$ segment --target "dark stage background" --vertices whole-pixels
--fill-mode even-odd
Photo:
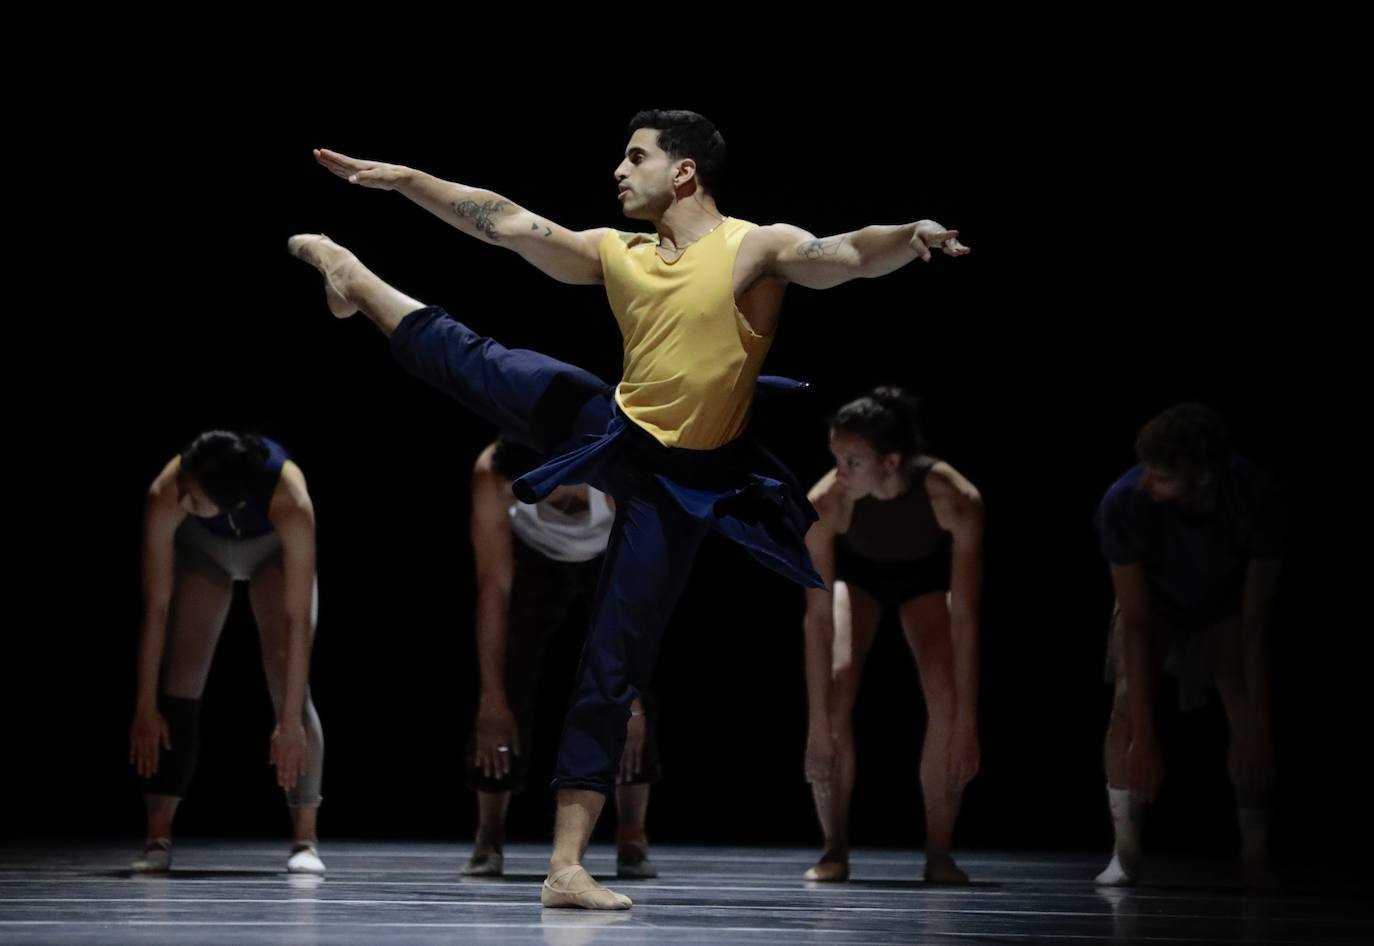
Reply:
[[[1362,768],[1371,738],[1368,629],[1369,423],[1365,338],[1370,113],[1354,71],[1361,54],[1338,28],[1299,25],[1262,37],[1237,36],[1205,59],[1181,42],[1119,61],[1111,53],[1064,59],[1032,74],[1030,52],[956,71],[958,83],[915,78],[905,65],[780,83],[569,73],[513,84],[473,73],[277,76],[255,53],[162,55],[47,35],[11,117],[18,168],[8,184],[9,296],[9,573],[4,651],[7,835],[137,836],[143,815],[126,757],[139,617],[139,542],[143,489],[186,440],[206,427],[255,427],[286,444],[306,473],[318,512],[321,607],[312,683],[326,733],[324,836],[467,838],[475,818],[458,762],[477,699],[467,518],[470,463],[493,431],[400,371],[370,324],[329,318],[316,274],[284,253],[289,233],[324,230],[399,287],[513,346],[536,348],[615,378],[620,341],[600,288],[559,286],[512,255],[466,238],[398,196],[350,187],[313,164],[312,146],[409,165],[496,190],[573,228],[619,224],[612,178],[632,112],[656,104],[697,108],[718,122],[733,152],[724,212],[760,222],[791,221],[820,234],[929,216],[961,229],[974,254],[819,293],[793,288],[767,370],[814,382],[801,401],[757,408],[757,433],[809,483],[828,468],[822,415],[876,383],[900,383],[922,396],[932,447],[980,486],[988,508],[982,634],[982,773],[968,792],[957,841],[964,846],[1109,847],[1100,753],[1108,696],[1100,671],[1111,594],[1090,521],[1102,492],[1129,465],[1138,425],[1171,402],[1200,397],[1227,413],[1239,450],[1272,469],[1287,488],[1292,538],[1272,650],[1279,778],[1275,843],[1287,852],[1346,851],[1373,786]],[[659,840],[807,844],[820,840],[801,770],[805,723],[799,592],[714,539],[702,551],[664,647],[658,674],[666,777],[654,793],[650,831]],[[287,826],[265,758],[272,721],[246,598],[232,611],[205,696],[202,766],[178,824],[182,834],[273,834]],[[857,714],[860,763],[853,835],[863,845],[922,843],[916,756],[924,719],[915,670],[895,626],[886,626],[869,661]],[[1150,829],[1154,848],[1221,852],[1235,841],[1219,705],[1188,717],[1165,714],[1171,773]],[[552,808],[544,785],[578,646],[571,624],[546,664],[533,789],[512,806],[513,837],[546,837]]]

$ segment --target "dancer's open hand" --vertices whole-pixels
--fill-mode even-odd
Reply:
[[[375,189],[392,190],[402,185],[413,172],[409,167],[352,158],[342,154],[324,149],[315,149],[313,153],[317,162],[336,175],[352,183]]]
[[[303,724],[298,723],[293,725],[278,725],[272,734],[269,756],[270,764],[276,767],[278,786],[287,790],[294,788],[304,772],[305,762],[306,736]]]
[[[956,725],[952,735],[949,777],[951,790],[960,791],[977,775],[980,765],[980,748],[976,730],[971,727]]]
[[[1152,733],[1136,733],[1129,744],[1127,752],[1127,771],[1128,787],[1131,792],[1142,797],[1148,802],[1153,802],[1163,778],[1163,763],[1157,739]]]
[[[493,704],[482,703],[474,724],[475,764],[487,779],[505,778],[511,772],[512,756],[520,752],[518,725],[510,708],[505,702]]]
[[[826,727],[817,726],[809,728],[804,762],[805,780],[819,791],[824,792],[828,790],[834,776],[837,759],[833,737]]]
[[[618,783],[631,783],[642,771],[643,752],[647,733],[646,717],[642,711],[632,715],[627,724],[625,748],[622,755]]]
[[[155,709],[136,713],[131,726],[130,741],[130,762],[135,768],[138,775],[143,778],[151,778],[158,771],[160,747],[171,751],[170,730],[163,715]]]

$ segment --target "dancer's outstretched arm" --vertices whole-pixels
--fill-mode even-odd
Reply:
[[[754,266],[760,274],[815,289],[831,288],[853,279],[886,275],[917,259],[930,262],[933,248],[955,257],[965,255],[971,251],[958,240],[959,230],[948,230],[933,220],[922,220],[911,224],[870,226],[847,233],[821,238],[795,226],[779,224],[762,227],[748,235],[740,248],[746,266]]]
[[[443,180],[409,167],[352,158],[329,150],[317,149],[314,154],[318,162],[337,176],[363,187],[396,191],[468,235],[513,250],[537,268],[558,281],[573,284],[600,284],[603,280],[598,244],[608,230],[603,228],[580,231],[569,230],[510,201],[500,194]]]

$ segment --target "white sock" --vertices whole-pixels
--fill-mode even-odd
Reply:
[[[1108,800],[1114,828],[1115,844],[1112,858],[1108,866],[1095,880],[1096,884],[1114,886],[1134,884],[1139,874],[1141,858],[1139,828],[1143,819],[1144,803],[1127,790],[1114,788],[1109,785],[1107,789]]]
[[[1137,854],[1140,849],[1139,830],[1144,814],[1144,801],[1138,796],[1132,795],[1128,789],[1120,789],[1107,786],[1107,794],[1115,836],[1118,847],[1126,847]]]

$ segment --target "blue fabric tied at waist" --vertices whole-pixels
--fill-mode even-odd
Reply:
[[[810,559],[804,544],[805,533],[817,516],[804,491],[785,465],[746,434],[718,448],[703,451],[666,447],[615,408],[603,434],[582,437],[513,483],[514,495],[524,503],[537,503],[562,484],[588,483],[615,497],[637,473],[651,475],[680,510],[743,547],[758,562],[789,579],[809,587],[825,588]],[[760,397],[805,391],[806,383],[775,376],[759,376],[757,384]]]

